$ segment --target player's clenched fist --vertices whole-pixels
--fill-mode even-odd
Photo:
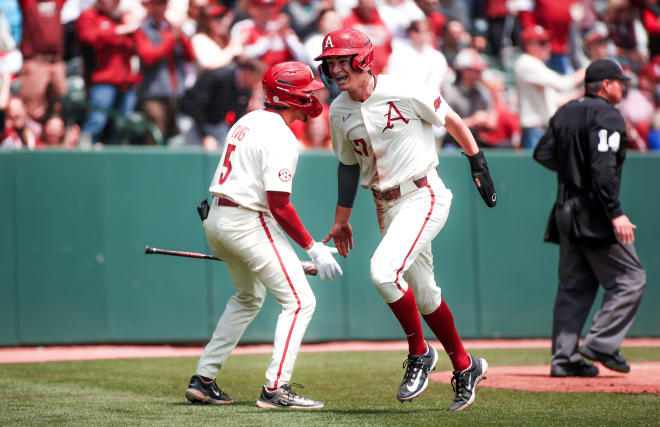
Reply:
[[[344,275],[339,265],[332,255],[333,253],[337,253],[337,249],[329,247],[320,242],[315,242],[311,248],[307,250],[307,253],[318,270],[318,274],[322,280],[332,280],[338,275]]]

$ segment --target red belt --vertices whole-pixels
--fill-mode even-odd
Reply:
[[[401,197],[401,193],[400,186],[398,186],[391,189],[387,190],[383,192],[378,192],[377,190],[371,189],[375,199],[380,200],[390,201],[395,200]],[[416,188],[421,188],[427,186],[427,177],[425,176],[412,182],[418,187]]]
[[[228,199],[222,198],[218,198],[217,200],[217,204],[218,206],[235,207],[239,207],[239,205],[235,203]]]

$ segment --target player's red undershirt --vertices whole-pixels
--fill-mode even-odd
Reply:
[[[307,232],[290,200],[290,193],[286,192],[270,191],[266,192],[269,209],[275,220],[292,239],[303,248],[308,248],[314,241],[310,234]]]

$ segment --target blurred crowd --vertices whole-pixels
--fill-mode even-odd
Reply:
[[[268,66],[291,59],[309,64],[315,72],[323,35],[340,28],[353,27],[369,35],[375,50],[374,73],[400,74],[439,88],[450,105],[465,120],[482,147],[533,148],[546,129],[550,117],[564,103],[583,94],[584,69],[594,59],[615,58],[632,79],[620,109],[627,122],[630,147],[639,151],[660,150],[660,0],[141,0],[0,0],[0,148],[87,147],[93,144],[200,146],[212,152],[221,148],[228,129],[243,114],[263,106],[261,78]],[[292,127],[303,149],[330,149],[328,107],[338,92],[332,85],[319,96],[325,103],[323,115]],[[452,149],[458,146],[443,129],[436,129],[437,149]]]

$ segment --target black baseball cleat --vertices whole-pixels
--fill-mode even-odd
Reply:
[[[188,387],[185,392],[185,396],[187,400],[194,404],[212,404],[216,405],[227,404],[233,404],[234,400],[221,390],[218,387],[215,380],[209,383],[204,382],[202,378],[198,375],[194,375],[191,379]]]
[[[315,401],[301,396],[291,390],[291,386],[296,386],[301,388],[305,388],[300,384],[293,383],[291,384],[283,384],[273,391],[268,391],[265,385],[262,387],[262,391],[260,396],[256,403],[259,407],[267,409],[319,409],[324,407],[324,403],[319,401]]]
[[[438,358],[437,351],[426,341],[427,349],[426,354],[420,355],[408,355],[408,358],[404,361],[402,366],[406,369],[404,376],[397,393],[397,398],[400,402],[411,401],[422,393],[428,385],[428,374],[435,368]]]
[[[557,364],[551,366],[551,377],[594,377],[598,375],[599,371],[596,366],[583,360],[577,362]]]
[[[583,356],[588,359],[602,363],[606,367],[617,372],[628,373],[630,370],[630,366],[619,350],[612,354],[603,353],[589,348],[585,346],[580,346],[577,351]]]
[[[456,395],[452,403],[449,408],[449,411],[463,411],[473,404],[475,397],[475,390],[476,386],[481,380],[486,379],[486,373],[488,369],[488,364],[484,358],[476,358],[469,354],[471,362],[470,367],[462,371],[453,371],[453,376],[451,380],[452,387]]]

